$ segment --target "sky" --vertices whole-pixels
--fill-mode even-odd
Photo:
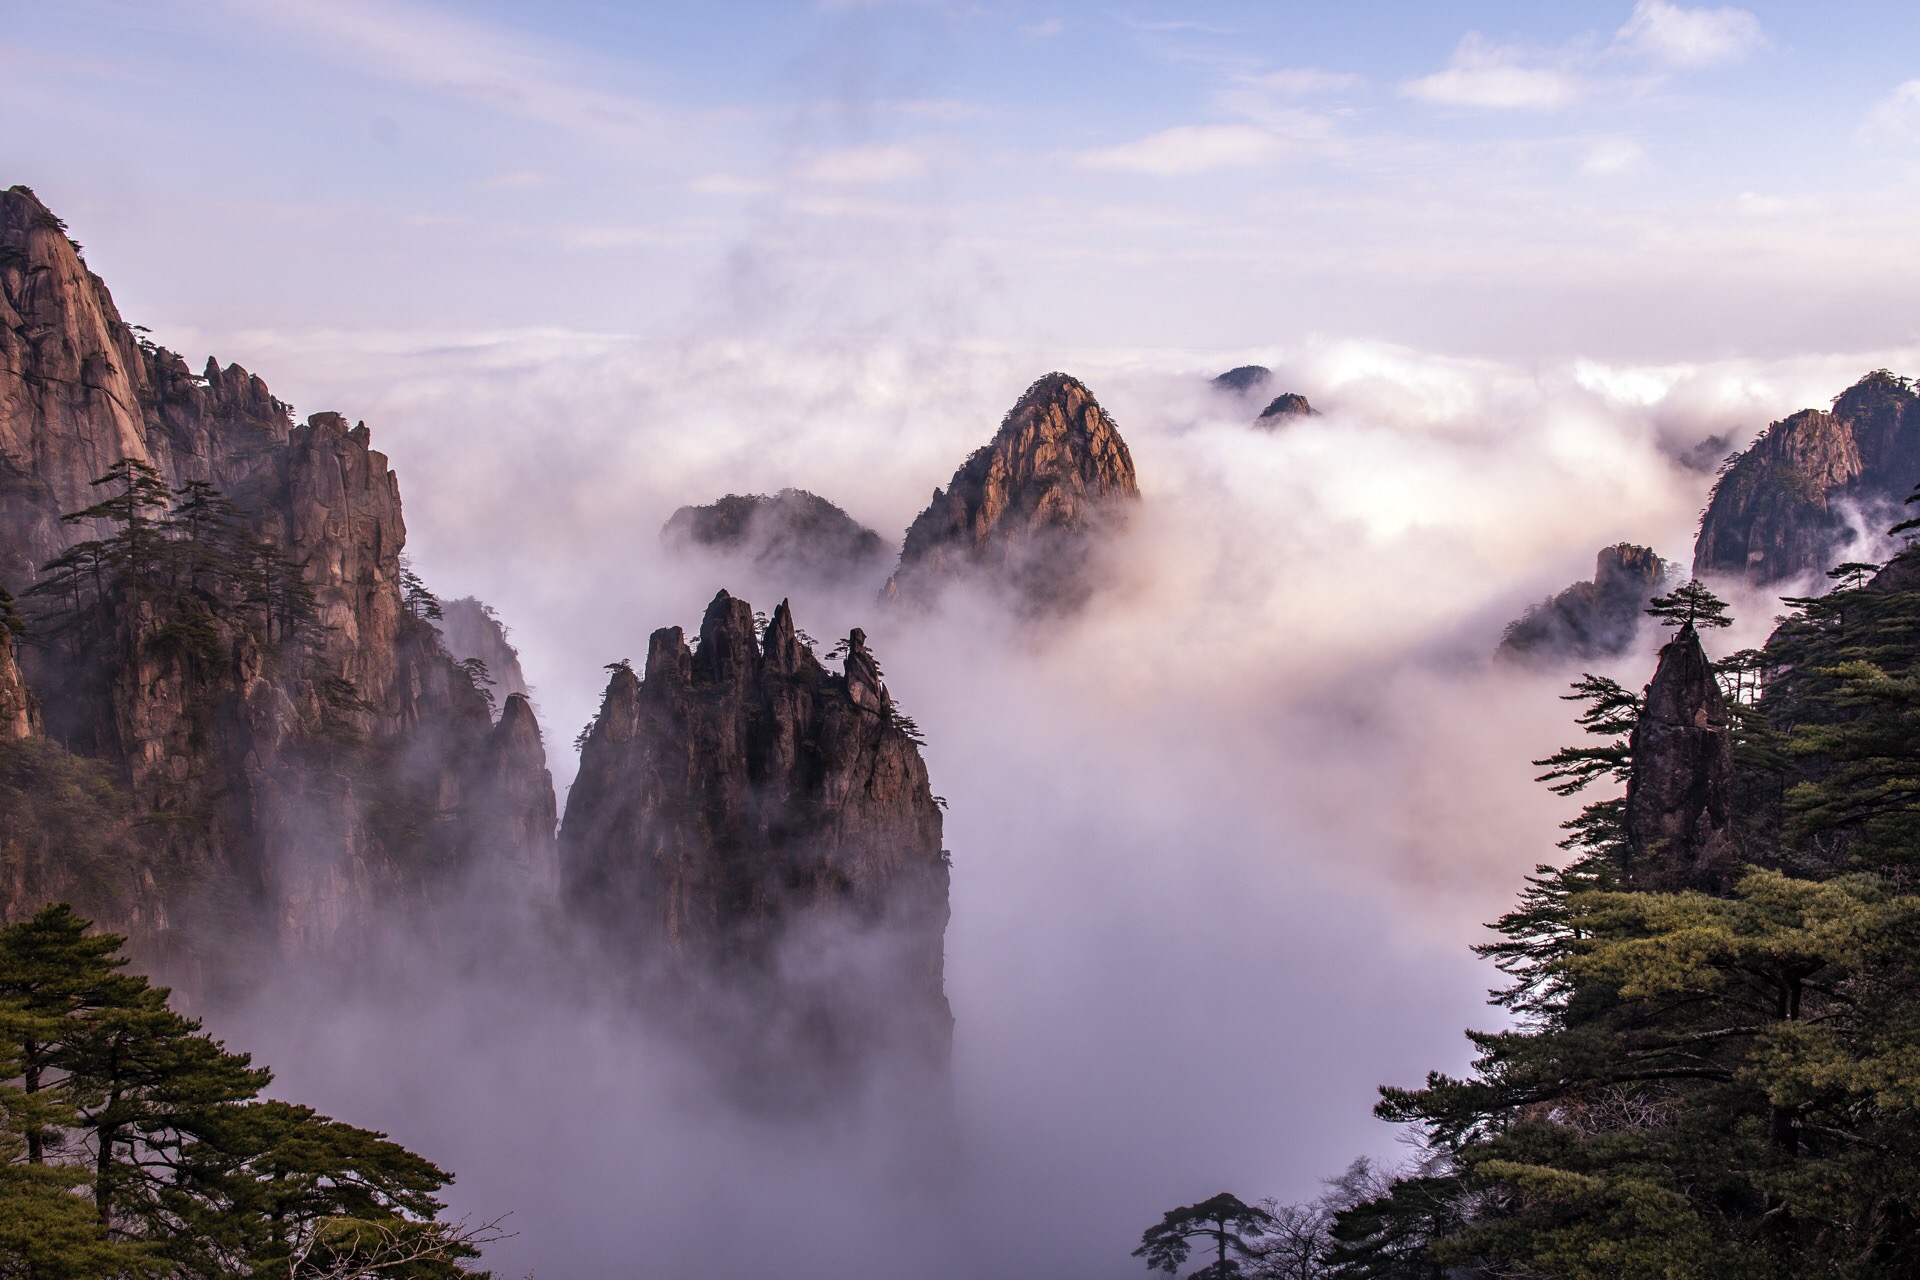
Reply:
[[[1218,1192],[1303,1199],[1357,1155],[1399,1159],[1398,1134],[1368,1115],[1376,1086],[1464,1068],[1495,974],[1469,954],[1575,807],[1533,784],[1530,762],[1573,739],[1563,671],[1491,663],[1503,624],[1629,539],[1683,563],[1718,460],[1775,418],[1828,400],[1872,367],[1920,372],[1920,9],[1890,4],[936,4],[149,2],[0,3],[0,183],[26,182],[66,221],[127,318],[193,362],[239,360],[298,408],[364,419],[401,478],[413,563],[440,593],[490,601],[519,645],[561,788],[611,660],[642,657],[655,626],[693,626],[720,585],[764,609],[791,594],[800,626],[824,639],[864,626],[925,747],[955,856],[948,966],[966,1166],[950,1196],[906,1207],[860,1135],[768,1134],[688,1105],[659,1046],[617,1020],[556,1004],[543,987],[425,992],[314,1012],[311,992],[215,1027],[278,1068],[285,1095],[386,1130],[459,1172],[457,1210],[516,1215],[500,1273],[624,1277],[638,1236],[671,1272],[723,1276],[930,1275],[1137,1275],[1126,1250],[1164,1209]],[[830,497],[891,542],[1034,378],[1058,367],[1086,380],[1133,450],[1144,501],[1087,612],[1039,633],[964,595],[926,619],[879,610],[870,583],[831,591],[661,549],[656,530],[678,504],[796,484]],[[1251,360],[1325,412],[1271,434],[1206,379]],[[1731,648],[1763,639],[1778,600],[1736,593]],[[1652,635],[1607,671],[1634,685],[1651,673]]]
[[[465,334],[532,328],[656,335],[714,326],[731,332],[916,331],[938,338],[1075,346],[1234,347],[1358,335],[1456,354],[1674,360],[1879,346],[1914,329],[1916,252],[1907,218],[1920,152],[1919,16],[1902,4],[1680,6],[1667,3],[1142,4],[904,3],[368,3],[363,0],[176,0],[152,5],[70,0],[2,5],[0,100],[13,124],[3,157],[9,171],[92,231],[95,261],[150,324],[224,337],[255,326]]]

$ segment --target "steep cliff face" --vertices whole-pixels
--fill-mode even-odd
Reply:
[[[1662,589],[1673,568],[1649,548],[1623,542],[1598,552],[1594,580],[1576,583],[1531,609],[1507,628],[1497,652],[1501,657],[1548,659],[1564,657],[1592,658],[1621,655],[1632,642],[1647,602]]]
[[[1716,484],[1696,542],[1694,574],[1738,575],[1759,586],[1830,568],[1845,556],[1856,522],[1878,535],[1920,478],[1920,413],[1911,381],[1878,370],[1837,397],[1830,413],[1807,409],[1773,424],[1743,453],[1731,460]]]
[[[889,1047],[931,1066],[944,1062],[952,1022],[942,986],[948,879],[940,813],[909,722],[898,715],[859,629],[845,641],[842,672],[828,672],[799,638],[785,601],[760,631],[750,606],[722,591],[707,609],[694,651],[676,626],[652,633],[644,673],[617,665],[586,740],[560,835],[565,898],[618,946],[650,959],[706,1015],[730,1009],[748,1025],[730,1031],[793,1077],[784,1085],[804,1094],[857,1076],[865,1060]]]
[[[1068,375],[1053,372],[1032,385],[1008,414],[994,439],[967,459],[908,529],[898,568],[888,586],[889,596],[927,603],[953,578],[970,575],[1008,590],[1025,611],[1041,613],[1073,608],[1084,602],[1095,585],[1093,556],[1101,541],[1120,526],[1140,493],[1131,456],[1115,425],[1083,384]]]
[[[442,601],[443,618],[436,623],[450,656],[457,661],[478,660],[484,664],[499,697],[519,695],[524,699],[531,693],[520,664],[518,650],[509,642],[507,630],[490,607],[472,596]]]
[[[199,378],[174,354],[146,343],[122,321],[103,282],[86,270],[57,220],[23,187],[0,193],[0,586],[27,587],[56,555],[115,533],[112,522],[59,519],[111,493],[90,483],[123,458],[150,465],[177,505],[190,482],[205,482],[232,501],[241,531],[191,545],[225,556],[220,574],[138,564],[74,576],[72,591],[36,597],[22,665],[56,743],[110,768],[137,818],[124,891],[97,903],[99,878],[61,888],[59,859],[12,883],[65,896],[133,935],[144,956],[182,961],[170,974],[191,982],[184,952],[225,949],[212,967],[243,971],[249,949],[323,941],[379,903],[425,903],[439,878],[474,866],[487,839],[476,816],[502,792],[501,769],[516,767],[517,822],[531,831],[554,807],[536,735],[521,711],[494,727],[486,698],[402,600],[399,558],[406,539],[397,480],[364,425],[322,412],[298,426],[257,376],[210,360]],[[9,895],[0,913],[12,918],[40,902]]]
[[[40,727],[37,701],[27,686],[16,657],[14,633],[8,625],[8,616],[0,611],[0,741],[12,741],[37,736]]]
[[[1729,710],[1694,628],[1687,626],[1662,648],[1655,676],[1645,691],[1644,706],[1631,738],[1632,768],[1626,795],[1626,821],[1630,851],[1628,881],[1632,888],[1668,891],[1722,888],[1739,863],[1731,834],[1733,763]]]
[[[804,490],[788,488],[775,495],[730,495],[705,506],[685,506],[676,510],[660,531],[663,543],[675,550],[701,548],[746,558],[771,577],[799,582],[840,583],[876,577],[886,554],[881,536],[860,524],[834,503]]]

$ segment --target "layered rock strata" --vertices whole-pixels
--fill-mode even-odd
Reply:
[[[1629,853],[1627,880],[1631,888],[1662,891],[1723,889],[1738,867],[1732,824],[1733,757],[1729,708],[1693,626],[1687,625],[1662,648],[1655,675],[1645,691],[1642,711],[1631,736],[1632,759],[1625,808]]]
[[[564,898],[617,948],[651,962],[663,985],[741,1050],[749,1074],[780,1096],[806,1095],[851,1084],[878,1059],[893,1057],[935,1069],[945,1062],[952,1021],[942,986],[948,879],[941,815],[910,722],[899,713],[857,628],[840,647],[841,671],[828,671],[799,637],[785,601],[761,627],[749,605],[721,591],[706,610],[694,649],[677,626],[652,633],[643,673],[617,663],[586,737],[560,836]]]
[[[1597,554],[1594,579],[1575,583],[1527,612],[1507,627],[1498,650],[1501,657],[1538,659],[1611,657],[1624,653],[1633,641],[1647,602],[1662,589],[1673,568],[1649,548],[1621,542]]]
[[[1820,573],[1850,556],[1865,559],[1920,477],[1920,412],[1912,382],[1883,371],[1872,373],[1837,397],[1830,412],[1804,410],[1769,426],[1748,449],[1729,460],[1714,488],[1696,543],[1693,567],[1695,576],[1730,575],[1760,586]]]
[[[1048,614],[1082,605],[1097,584],[1096,554],[1104,540],[1121,526],[1140,495],[1131,454],[1111,419],[1083,384],[1064,373],[1050,373],[1030,386],[1006,417],[994,439],[967,459],[908,529],[900,561],[887,589],[889,596],[926,604],[956,578],[969,577],[1008,592],[1024,612]]]
[[[69,886],[78,907],[134,934],[136,949],[176,981],[241,976],[261,948],[323,944],[382,905],[427,907],[446,878],[474,870],[505,820],[493,807],[502,793],[518,797],[510,819],[529,835],[528,859],[552,858],[552,796],[537,732],[524,708],[494,724],[487,699],[403,598],[399,559],[406,538],[397,479],[363,425],[323,412],[298,425],[257,376],[210,360],[202,376],[127,325],[56,219],[25,187],[0,193],[0,586],[25,589],[45,563],[82,541],[110,535],[108,522],[60,520],[104,496],[91,482],[123,458],[150,465],[169,489],[203,480],[234,502],[247,531],[311,592],[310,617],[292,632],[244,606],[238,587],[224,594],[182,583],[95,582],[94,602],[57,635],[27,632],[24,671],[43,706],[46,732],[75,755],[109,766],[132,814],[122,895],[96,903],[82,883]],[[63,895],[59,865],[12,878]],[[11,919],[41,904],[7,899],[0,914]]]

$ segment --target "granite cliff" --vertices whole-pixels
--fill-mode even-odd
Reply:
[[[1687,889],[1717,891],[1728,885],[1741,864],[1733,837],[1732,800],[1734,769],[1730,714],[1724,694],[1693,627],[1688,625],[1663,647],[1631,737],[1631,772],[1626,793],[1625,818],[1629,852],[1626,879],[1631,888],[1670,892]]]
[[[234,980],[261,949],[328,944],[381,901],[430,909],[438,886],[474,868],[514,821],[533,843],[525,858],[550,858],[551,787],[530,709],[510,698],[497,726],[486,696],[403,592],[399,557],[406,541],[397,479],[363,425],[323,412],[298,425],[257,376],[210,360],[201,375],[127,325],[56,219],[26,187],[0,192],[0,586],[32,594],[19,662],[60,759],[104,769],[125,803],[111,842],[124,862],[105,901],[98,880],[75,879],[49,843],[17,845],[18,866],[0,884],[0,917],[15,918],[57,895],[134,936],[136,950],[175,980]],[[132,522],[61,519],[121,490],[92,483],[116,467],[152,486]],[[131,560],[106,558],[114,546],[136,548]]]
[[[1594,658],[1624,654],[1639,628],[1643,609],[1671,575],[1673,567],[1648,548],[1622,542],[1597,553],[1594,579],[1575,583],[1527,612],[1508,626],[1497,651],[1504,658]]]
[[[481,662],[499,697],[515,694],[530,698],[531,692],[520,664],[518,650],[509,642],[507,630],[491,607],[473,596],[440,601],[442,616],[434,623],[450,656],[457,662]]]
[[[1284,393],[1271,400],[1258,417],[1257,424],[1268,430],[1276,429],[1291,418],[1320,416],[1319,411],[1313,407],[1305,396],[1297,393]]]
[[[1747,450],[1727,460],[1700,525],[1693,564],[1695,576],[1734,575],[1760,586],[1821,572],[1848,557],[1857,538],[1870,544],[1893,521],[1902,502],[1920,479],[1920,415],[1912,382],[1883,370],[1869,374],[1835,399],[1831,411],[1804,410],[1769,426]],[[1868,546],[1851,553],[1864,559]]]
[[[730,1062],[750,1088],[785,1103],[850,1088],[881,1055],[943,1069],[952,1023],[942,985],[948,878],[940,809],[916,744],[918,733],[894,704],[860,630],[840,644],[841,671],[829,671],[799,636],[785,601],[761,624],[748,604],[721,591],[706,610],[694,649],[677,626],[652,633],[643,672],[615,663],[599,712],[586,733],[560,837],[563,897],[615,949],[646,962],[654,992],[739,1054]]]
[[[771,577],[803,583],[843,583],[861,579],[876,580],[887,551],[880,534],[862,525],[834,503],[804,490],[789,488],[773,494],[728,495],[709,505],[679,507],[661,529],[662,542],[677,551],[701,548],[746,559]]]
[[[1098,582],[1094,559],[1103,540],[1123,524],[1139,493],[1132,457],[1113,422],[1082,383],[1063,373],[1051,373],[1031,385],[1008,414],[993,440],[968,458],[908,529],[899,564],[887,588],[888,596],[926,604],[956,577],[971,577],[1007,592],[1023,612],[1039,614],[1074,608],[1086,600]]]

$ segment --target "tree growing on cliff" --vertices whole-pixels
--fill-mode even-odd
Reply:
[[[1247,1238],[1278,1225],[1273,1215],[1262,1208],[1247,1205],[1233,1195],[1224,1192],[1198,1203],[1169,1210],[1160,1222],[1143,1233],[1141,1244],[1131,1255],[1145,1260],[1147,1267],[1175,1275],[1187,1259],[1196,1241],[1214,1254],[1214,1260],[1191,1274],[1187,1280],[1224,1280],[1245,1275],[1240,1264],[1258,1258],[1258,1246]]]
[[[1727,605],[1697,579],[1691,579],[1666,595],[1653,598],[1644,611],[1669,627],[1718,628],[1732,626],[1732,619],[1727,616]]]

